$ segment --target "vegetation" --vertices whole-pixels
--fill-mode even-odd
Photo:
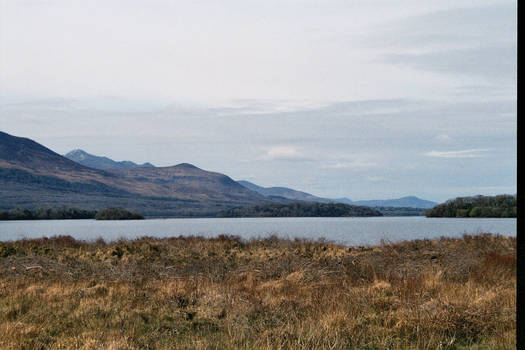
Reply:
[[[424,216],[427,210],[427,209],[420,208],[404,207],[375,207],[373,208],[377,210],[380,212],[385,216]]]
[[[93,219],[97,212],[94,210],[87,210],[71,207],[64,207],[56,208],[42,207],[30,210],[30,209],[15,208],[15,209],[0,211],[0,220],[39,220],[62,219]]]
[[[129,211],[123,208],[113,207],[109,207],[99,212],[95,215],[95,220],[141,220],[145,218],[142,215],[134,212]]]
[[[463,197],[459,197],[436,206],[425,213],[427,217],[517,217],[517,195],[498,195],[496,196],[485,196]]]
[[[234,237],[223,236],[215,239],[197,238],[144,239],[106,243],[101,240],[92,243],[80,242],[68,237],[0,243],[0,348],[5,350],[26,349],[369,349],[516,349],[516,239],[483,234],[459,239],[420,240],[369,247],[347,247],[320,241],[265,239],[246,242]]]
[[[277,203],[235,208],[222,211],[216,216],[221,217],[337,217],[360,216],[383,216],[380,212],[372,208],[361,206],[357,206],[338,203],[324,203],[296,202],[294,203]]]

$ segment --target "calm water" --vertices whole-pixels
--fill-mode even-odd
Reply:
[[[70,235],[81,240],[94,240],[100,237],[107,241],[123,238],[130,239],[143,236],[164,237],[197,235],[208,237],[213,237],[223,234],[237,235],[246,239],[275,235],[285,238],[305,238],[315,240],[322,238],[327,240],[350,245],[369,245],[379,243],[382,239],[394,242],[409,239],[436,238],[443,236],[458,237],[465,233],[474,234],[484,232],[489,232],[509,236],[516,236],[516,219],[474,219],[407,217],[375,217],[371,218],[234,218],[178,219],[156,219],[137,221],[56,220],[36,221],[0,221],[0,241],[9,241],[24,238],[50,237],[56,235]]]

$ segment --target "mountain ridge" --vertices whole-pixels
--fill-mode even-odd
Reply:
[[[422,199],[415,196],[406,196],[397,198],[382,200],[363,200],[353,201],[350,199],[345,197],[337,198],[326,198],[320,197],[304,192],[285,187],[263,187],[245,180],[236,181],[244,186],[265,196],[279,196],[291,200],[301,200],[309,202],[332,203],[339,203],[371,207],[381,207],[404,208],[408,207],[413,208],[430,209],[439,203]]]
[[[299,201],[325,203],[339,203],[372,207],[413,208],[430,209],[439,203],[419,198],[415,196],[406,196],[398,198],[373,200],[365,200],[353,201],[347,197],[335,198],[327,198],[316,196],[306,192],[280,186],[264,187],[249,181],[243,180],[238,180],[237,183],[272,200],[291,201]],[[106,157],[95,156],[84,151],[77,149],[66,154],[66,157],[75,151],[81,157],[89,156],[101,160],[107,160],[105,167],[98,167],[112,173],[112,169],[125,169],[143,167],[155,167],[150,163],[146,163],[139,165],[129,161],[124,161],[118,162]],[[83,165],[89,166],[87,161],[83,160],[78,157],[69,156],[68,158],[78,162]],[[122,163],[131,163],[135,166],[123,166]],[[185,164],[192,167],[196,166],[187,163],[178,164],[179,167]]]
[[[81,149],[74,149],[63,156],[82,165],[93,168],[100,169],[126,168],[147,167],[154,167],[154,165],[148,162],[142,164],[138,164],[128,160],[120,161],[115,161],[107,157],[103,156],[97,156],[89,153]]]
[[[314,195],[304,192],[285,187],[264,187],[260,186],[248,181],[244,180],[239,180],[238,183],[245,187],[262,195],[269,197],[274,196],[278,197],[282,197],[291,200],[298,200],[303,201],[310,202],[329,203],[334,201],[327,198],[318,197]]]
[[[127,208],[149,216],[213,216],[221,210],[240,205],[251,205],[271,201],[263,196],[244,187],[224,174],[207,171],[186,163],[168,167],[144,167],[109,169],[97,169],[84,166],[69,159],[32,140],[15,136],[0,132],[0,209],[11,209],[18,206],[30,208],[44,205],[55,206],[69,205],[91,209],[100,209],[107,206],[118,206]]]
[[[353,204],[366,206],[373,207],[398,207],[396,208],[405,207],[418,208],[429,209],[437,205],[438,203],[431,201],[422,199],[415,196],[405,196],[400,198],[377,200],[364,200],[354,201]]]

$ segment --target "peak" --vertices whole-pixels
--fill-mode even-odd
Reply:
[[[199,168],[191,164],[187,163],[181,163],[175,166],[176,167],[180,168],[195,169],[199,169]]]
[[[83,155],[87,155],[88,153],[81,149],[75,149],[71,151],[66,154],[66,156]]]

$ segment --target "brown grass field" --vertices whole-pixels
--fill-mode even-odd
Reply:
[[[515,349],[516,342],[516,239],[486,234],[457,239],[420,240],[366,247],[346,247],[326,242],[292,241],[273,238],[245,242],[235,237],[154,239],[148,238],[113,243],[76,241],[69,237],[0,243],[0,349],[340,349]]]

